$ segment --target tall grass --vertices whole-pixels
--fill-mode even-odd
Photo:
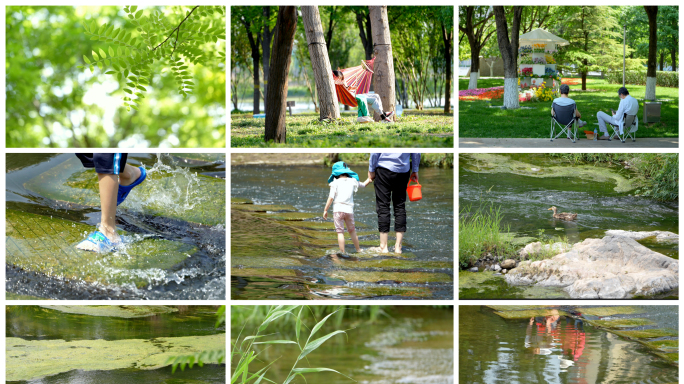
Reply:
[[[341,307],[338,305],[315,305],[306,307],[308,308],[300,314],[303,321],[311,319],[315,321],[331,313],[336,313],[330,320],[335,327],[340,327],[344,319],[361,319],[371,323],[375,322],[382,317],[390,317],[385,310],[388,306],[378,305],[352,306]],[[267,317],[271,307],[264,305],[255,305],[253,306],[233,306],[231,309],[231,323],[236,324],[247,324],[251,325],[260,323]],[[277,329],[285,330],[291,325],[286,321],[282,321],[272,325]],[[294,323],[294,318],[290,317],[282,320],[292,320]]]
[[[510,226],[503,226],[501,223],[503,216],[500,211],[500,207],[494,208],[493,203],[488,206],[482,206],[473,212],[464,207],[461,211],[459,217],[459,264],[462,269],[471,265],[482,255],[490,252],[494,255],[505,256],[511,256],[515,255],[515,249],[510,243],[506,235],[510,230]]]
[[[347,333],[343,330],[336,330],[312,341],[313,336],[321,329],[328,319],[338,313],[341,308],[331,313],[316,323],[305,340],[302,331],[302,327],[306,328],[304,316],[304,306],[289,305],[270,306],[265,315],[256,328],[253,335],[243,336],[241,331],[232,346],[231,359],[235,368],[231,377],[231,384],[239,383],[244,384],[250,383],[257,384],[264,382],[276,383],[266,377],[269,369],[275,360],[256,372],[250,372],[249,367],[252,362],[258,358],[258,353],[253,346],[263,344],[295,344],[300,351],[294,364],[290,370],[283,384],[290,384],[298,375],[306,380],[305,374],[321,372],[334,372],[342,375],[341,373],[332,369],[323,367],[311,368],[297,367],[301,360],[314,351],[331,338],[339,334]],[[288,318],[294,318],[295,339],[265,339],[275,334],[266,334],[267,328],[277,322]]]

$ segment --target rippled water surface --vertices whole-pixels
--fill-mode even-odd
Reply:
[[[477,306],[459,306],[459,382],[472,384],[517,383],[579,384],[600,383],[678,383],[678,369],[652,354],[639,344],[585,324],[580,320],[564,316],[550,316],[525,319],[507,320],[495,314],[489,308]],[[677,307],[651,307],[645,306],[655,320],[662,314],[669,319],[675,318],[675,323],[668,320],[663,325],[676,327]]]
[[[400,308],[395,307],[389,312],[392,320],[381,318],[378,322],[370,324],[365,320],[346,320],[336,328],[330,319],[319,332],[321,336],[339,329],[347,330],[348,339],[338,334],[307,356],[308,363],[300,363],[298,367],[324,367],[334,369],[360,383],[371,384],[388,384],[395,383],[418,384],[446,384],[453,383],[453,309],[438,309],[421,306],[405,306]],[[250,371],[256,372],[266,363],[274,362],[267,377],[279,384],[285,380],[298,354],[297,347],[280,344],[264,348],[260,356],[262,361],[250,367]],[[309,383],[347,384],[355,382],[338,374],[326,373],[314,373],[305,375]],[[283,326],[280,335],[294,339],[293,327]],[[242,324],[232,324],[231,336],[234,340],[242,328]],[[299,378],[293,382],[304,383],[303,379]],[[249,325],[242,332],[251,332]]]
[[[80,253],[72,247],[94,229],[100,220],[99,199],[97,191],[97,177],[94,170],[86,171],[73,154],[8,154],[6,184],[7,226],[14,231],[8,239],[7,289],[9,298],[96,299],[225,299],[225,205],[205,191],[220,195],[225,188],[225,157],[221,155],[181,154],[175,155],[129,154],[128,163],[135,166],[144,165],[149,177],[131,192],[128,198],[117,210],[117,228],[128,233],[137,245],[99,258],[95,262],[84,258],[79,266]],[[135,249],[145,262],[133,262],[127,255],[128,249]]]

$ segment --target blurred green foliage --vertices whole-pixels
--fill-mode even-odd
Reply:
[[[87,64],[82,57],[99,51],[104,42],[92,39],[85,33],[84,25],[108,23],[137,37],[140,33],[129,20],[122,7],[79,7],[9,6],[6,10],[6,147],[225,147],[226,114],[225,109],[225,60],[215,60],[207,65],[189,66],[195,88],[193,93],[185,99],[178,92],[178,85],[172,72],[163,65],[151,65],[151,80],[138,111],[127,112],[122,102],[125,95],[123,89],[125,84],[96,67],[92,71],[76,68]],[[178,25],[191,8],[179,6],[144,7],[145,12],[159,11],[170,25]],[[224,21],[226,16],[218,13],[201,17],[216,17],[215,24]],[[225,41],[219,39],[214,50],[225,51]]]

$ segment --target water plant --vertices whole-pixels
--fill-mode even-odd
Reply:
[[[487,205],[485,204],[473,211],[468,207],[461,210],[459,217],[459,264],[462,269],[474,263],[482,254],[491,253],[496,256],[515,256],[515,247],[510,243],[509,226],[502,225],[503,215],[501,212],[500,207],[496,207],[492,204]]]
[[[332,372],[348,377],[333,369],[320,367],[314,368],[302,368],[297,366],[301,360],[314,351],[331,338],[342,333],[346,334],[345,330],[336,330],[314,340],[311,339],[323,326],[329,318],[337,313],[341,308],[329,314],[317,323],[311,330],[305,342],[302,333],[302,326],[307,328],[303,321],[303,312],[304,306],[290,305],[270,306],[265,317],[258,326],[253,335],[241,337],[242,331],[238,334],[236,341],[232,344],[231,357],[235,368],[231,376],[231,384],[238,383],[242,384],[251,383],[258,384],[263,380],[273,383],[266,375],[270,367],[276,360],[272,361],[258,371],[253,373],[249,371],[250,364],[256,360],[260,353],[254,346],[272,344],[295,344],[300,351],[283,384],[290,384],[298,375],[305,379],[305,373]],[[285,339],[268,340],[262,339],[274,335],[265,333],[269,326],[274,324],[279,320],[283,320],[289,317],[294,317],[295,340]]]
[[[225,359],[225,348],[221,349],[207,350],[191,355],[183,355],[169,358],[166,363],[172,365],[172,373],[174,373],[179,366],[182,372],[186,367],[191,368],[196,364],[200,367],[202,367],[205,361],[217,361],[220,365]],[[217,321],[216,319],[215,327],[217,328],[225,324],[225,305],[219,307],[216,313]]]

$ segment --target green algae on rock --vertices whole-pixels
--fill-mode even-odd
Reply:
[[[337,270],[326,274],[331,278],[342,280],[349,282],[368,282],[397,281],[403,283],[417,283],[421,284],[428,283],[452,282],[451,276],[443,273],[417,272],[378,272],[356,271]]]
[[[665,352],[670,352],[673,350],[678,351],[678,340],[657,340],[655,341],[651,341],[645,342],[649,347]]]
[[[284,221],[302,221],[319,217],[321,216],[319,214],[302,212],[279,212],[275,213],[258,213],[254,215],[258,217],[268,218],[273,220]]]
[[[603,317],[616,315],[621,314],[638,314],[643,313],[643,309],[637,307],[631,306],[608,306],[604,307],[577,307],[584,315],[596,316]]]
[[[567,316],[567,313],[564,311],[556,309],[530,309],[526,310],[497,311],[493,312],[499,316],[506,319],[529,319],[533,317],[552,316]]]
[[[40,307],[54,310],[66,313],[93,316],[128,318],[137,318],[153,316],[159,314],[178,312],[178,309],[170,306],[140,305],[41,305]]]
[[[618,318],[620,319],[604,320],[585,320],[593,325],[605,328],[612,329],[618,329],[638,327],[639,326],[651,325],[654,323],[650,320],[641,318]]]
[[[644,339],[664,337],[671,337],[678,336],[678,332],[674,330],[666,329],[646,329],[642,330],[616,330],[614,333],[625,337],[637,339]]]
[[[191,174],[186,170],[176,173],[162,171],[154,172],[154,167],[149,169],[146,181],[139,186],[120,207],[121,210],[136,205],[145,213],[157,216],[162,216],[205,225],[225,224],[225,180],[218,178],[201,175]],[[49,199],[96,207],[100,206],[99,192],[96,174],[91,170],[84,169],[79,160],[74,157],[29,180],[23,185],[27,189]]]
[[[280,205],[274,204],[267,204],[263,205],[255,204],[236,204],[235,206],[231,206],[231,210],[236,211],[259,212],[294,212],[299,211],[294,206],[285,204]]]
[[[196,252],[196,247],[179,242],[157,239],[142,239],[127,245],[123,250],[107,254],[102,254],[75,249],[74,245],[85,238],[93,228],[84,224],[8,209],[6,213],[6,262],[25,270],[68,279],[107,284],[131,284],[142,287],[165,277],[165,271],[174,267]]]
[[[216,335],[154,338],[150,340],[132,339],[111,341],[103,340],[81,340],[67,342],[63,340],[28,340],[12,337],[6,338],[6,381],[33,380],[52,375],[77,369],[87,371],[130,368],[143,369],[155,369],[170,365],[167,360],[172,357],[197,353],[207,350],[225,350],[225,333]],[[205,364],[218,363],[218,360],[209,360]]]
[[[617,184],[613,189],[617,192],[627,192],[636,188],[637,184],[634,179],[628,179],[613,170],[603,167],[586,165],[564,166],[539,166],[512,159],[508,156],[503,154],[470,153],[472,154],[461,154],[461,157],[470,160],[459,164],[464,168],[473,173],[509,173],[518,175],[538,178],[561,177],[571,177],[592,180],[596,182],[607,182],[612,180]]]
[[[254,204],[252,200],[251,199],[235,197],[231,197],[231,204]]]
[[[250,277],[258,276],[261,277],[297,277],[298,275],[297,271],[293,269],[273,268],[231,268],[231,276]]]

